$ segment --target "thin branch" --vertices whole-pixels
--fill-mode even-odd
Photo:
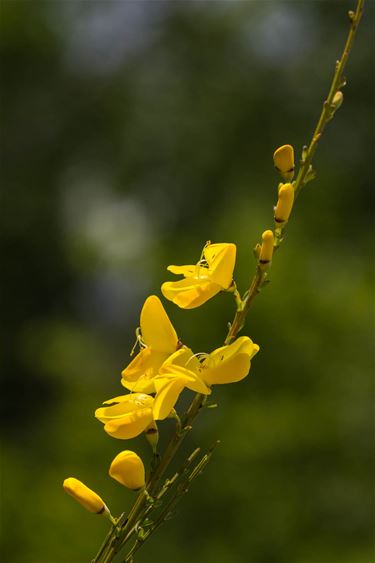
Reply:
[[[148,494],[140,493],[127,518],[123,515],[119,520],[117,526],[112,528],[92,563],[110,563],[118,552],[132,536],[136,525],[149,508],[148,503],[151,495],[157,496],[157,492],[161,478],[174,458],[185,437],[192,427],[193,422],[205,401],[207,396],[197,393],[182,419],[182,431],[174,433],[147,484]],[[352,48],[355,35],[363,12],[364,0],[357,0],[356,12],[349,11],[350,27],[349,32],[341,58],[337,61],[333,78],[327,98],[324,103],[318,122],[309,145],[304,149],[297,177],[294,183],[295,195],[297,195],[310,178],[311,172],[311,163],[321,137],[326,125],[332,118],[336,109],[334,99],[336,95],[345,84],[343,73]],[[243,327],[248,313],[254,300],[267,280],[267,268],[262,267],[258,262],[256,270],[249,289],[241,300],[239,294],[235,292],[237,307],[236,313],[225,340],[225,344],[230,344],[237,336]],[[144,542],[151,533],[149,529],[142,539],[138,539],[127,557],[126,561],[132,561],[132,555]],[[274,249],[277,249],[282,239],[282,230],[276,234],[277,243]],[[179,497],[177,491],[171,500],[172,504]],[[165,519],[157,523],[157,528]],[[165,509],[170,508],[170,502]],[[163,491],[161,487],[159,494]]]

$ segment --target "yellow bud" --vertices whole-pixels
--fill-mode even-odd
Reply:
[[[292,184],[286,183],[280,187],[279,191],[279,195],[277,204],[275,208],[275,222],[278,224],[287,222],[289,218],[293,206],[294,198],[294,188]]]
[[[336,92],[333,98],[331,106],[334,111],[335,111],[341,107],[343,100],[343,94],[340,90]]]
[[[71,477],[64,480],[63,485],[64,490],[76,500],[89,511],[93,513],[101,514],[107,510],[108,510],[103,500],[93,491],[76,478]]]
[[[293,179],[295,166],[294,161],[294,148],[290,145],[283,145],[276,150],[273,156],[274,166],[280,173],[284,179],[289,181]]]
[[[266,230],[262,235],[262,243],[261,247],[259,260],[260,264],[268,264],[272,260],[274,244],[274,236],[272,230]]]
[[[112,462],[109,471],[109,475],[127,488],[134,490],[140,489],[145,486],[145,472],[144,465],[140,457],[134,452],[126,450],[119,453]]]

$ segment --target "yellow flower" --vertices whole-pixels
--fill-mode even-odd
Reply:
[[[240,381],[248,374],[251,364],[251,359],[259,351],[259,346],[252,342],[250,338],[245,336],[239,338],[229,345],[216,349],[210,354],[193,355],[189,349],[181,349],[171,356],[161,367],[159,374],[155,379],[155,386],[157,390],[153,408],[154,418],[159,420],[167,417],[176,403],[181,392],[186,387],[196,392],[209,395],[211,393],[210,386],[214,384],[222,384]]]
[[[130,390],[145,393],[150,393],[155,392],[153,380],[163,362],[178,348],[178,337],[160,300],[157,296],[153,295],[146,299],[141,312],[140,319],[140,325],[142,337],[142,344],[144,347],[131,362],[122,372],[122,385]]]
[[[221,291],[229,288],[232,283],[232,278],[236,255],[236,245],[229,243],[221,243],[217,244],[209,244],[203,249],[202,258],[196,265],[176,266],[172,265],[168,267],[168,270],[177,275],[181,274],[186,278],[175,282],[166,282],[162,285],[161,290],[164,296],[180,307],[186,309],[194,308],[199,306]]]
[[[154,400],[151,396],[141,393],[132,393],[127,395],[119,396],[104,402],[106,406],[98,408],[95,412],[95,417],[105,424],[104,429],[109,435],[119,439],[129,439],[135,437],[144,431],[149,425],[153,423],[153,414],[152,409]]]
[[[97,409],[95,416],[105,424],[104,428],[107,433],[116,438],[125,439],[133,438],[148,428],[154,425],[154,420],[162,420],[169,416],[181,393],[185,387],[195,392],[207,395],[211,393],[210,385],[241,381],[249,372],[252,357],[258,352],[259,346],[252,342],[250,338],[244,336],[239,338],[231,344],[217,349],[210,354],[193,355],[192,351],[185,347],[180,349],[168,357],[153,380],[156,392],[155,398],[141,393],[135,393],[117,397],[105,402],[107,406]]]
[[[289,181],[293,179],[295,166],[294,163],[294,148],[290,145],[283,145],[276,150],[273,156],[274,164],[275,168],[279,171],[281,175],[285,180]]]
[[[155,379],[155,386],[157,393],[154,402],[153,409],[153,413],[155,420],[160,420],[165,419],[169,415],[176,403],[180,394],[185,387],[195,392],[209,395],[212,392],[199,375],[198,370],[199,362],[189,349],[183,348],[175,353],[166,360],[160,369],[159,374]],[[186,366],[189,366],[189,370]]]
[[[127,488],[134,490],[140,489],[145,486],[145,469],[141,458],[133,451],[126,450],[119,453],[112,462],[109,471],[109,475]]]
[[[103,500],[93,491],[76,478],[71,477],[64,480],[63,485],[64,490],[83,506],[89,511],[93,513],[101,514],[106,510],[106,506]]]
[[[199,365],[199,375],[208,385],[219,384],[223,384],[237,382],[246,377],[251,367],[251,360],[259,350],[259,346],[253,342],[249,337],[244,336],[237,339],[231,344],[217,349],[203,359]]]

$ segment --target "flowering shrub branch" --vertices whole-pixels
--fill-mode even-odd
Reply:
[[[261,242],[254,247],[256,270],[248,289],[242,297],[233,278],[237,247],[232,243],[206,244],[197,263],[193,265],[169,266],[168,270],[173,274],[183,276],[181,280],[164,282],[161,289],[163,296],[185,310],[198,307],[222,291],[233,293],[237,309],[223,345],[209,353],[195,353],[179,338],[159,298],[153,295],[146,299],[141,312],[137,340],[139,351],[122,373],[121,385],[129,392],[106,401],[95,412],[96,418],[103,423],[106,433],[116,439],[126,440],[144,433],[152,449],[150,468],[146,471],[142,459],[134,452],[128,450],[120,451],[110,465],[109,475],[123,486],[139,492],[131,510],[114,519],[102,498],[74,477],[64,480],[64,489],[89,511],[103,515],[111,521],[112,527],[92,563],[109,563],[121,551],[128,549],[123,562],[132,563],[134,554],[161,525],[173,516],[176,505],[188,491],[192,482],[206,467],[218,442],[204,453],[199,447],[188,457],[176,473],[163,481],[164,476],[200,410],[205,405],[214,385],[231,383],[242,380],[249,372],[252,359],[260,349],[248,336],[239,336],[254,299],[268,282],[268,274],[274,254],[280,246],[297,197],[304,186],[315,177],[312,160],[326,125],[331,120],[343,101],[342,89],[346,82],[343,74],[363,10],[364,0],[357,0],[356,10],[349,12],[350,28],[341,58],[337,61],[331,86],[309,146],[303,148],[297,175],[295,180],[294,148],[288,144],[276,149],[273,157],[275,166],[284,182],[279,184],[277,201],[274,210],[274,227],[263,232]],[[176,427],[163,453],[158,452],[159,425],[167,418],[175,419]],[[197,393],[185,413],[179,415],[174,408],[185,388]]]

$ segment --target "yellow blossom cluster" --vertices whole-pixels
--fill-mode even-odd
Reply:
[[[212,385],[240,381],[248,374],[253,356],[258,352],[259,348],[251,339],[245,336],[239,338],[229,345],[221,347],[208,354],[194,354],[192,350],[181,343],[171,322],[159,298],[153,295],[146,299],[141,312],[140,321],[141,336],[139,340],[141,349],[137,355],[122,372],[121,384],[130,390],[129,394],[118,396],[104,402],[103,406],[96,410],[95,415],[104,425],[104,430],[111,436],[121,439],[130,439],[145,431],[157,421],[167,418],[172,412],[180,395],[184,388],[206,395],[210,394]],[[210,259],[210,265],[203,265],[201,260],[197,266],[182,266],[181,270],[192,272],[189,292],[194,292],[194,297],[187,298],[186,285],[178,286],[179,282],[167,282],[169,288],[176,283],[170,298],[187,303],[187,307],[191,307],[192,299],[196,300],[199,294],[201,300],[207,300],[213,291],[217,291],[218,277],[227,288],[231,285],[234,264],[228,262],[226,269],[220,266],[228,257],[227,246],[232,247],[229,252],[232,257],[235,253],[234,245],[215,245],[207,246],[203,254]],[[209,284],[214,284],[214,290],[207,291]],[[215,251],[219,260],[219,265],[214,261]],[[199,283],[205,288],[200,294]],[[182,296],[177,292],[180,286]],[[173,266],[174,272],[180,267]],[[216,280],[211,282],[211,275]],[[215,266],[211,272],[212,262]],[[216,247],[213,251],[209,246]]]
[[[154,450],[157,442],[157,421],[177,416],[174,408],[184,388],[206,396],[210,394],[212,385],[230,383],[240,381],[248,374],[253,356],[258,352],[259,348],[249,337],[243,336],[209,353],[196,354],[180,340],[159,298],[153,294],[145,300],[140,317],[140,328],[136,331],[140,351],[121,373],[121,383],[129,392],[106,401],[95,412],[95,417],[104,424],[104,430],[111,436],[118,439],[131,439],[144,432]],[[168,270],[175,274],[184,276],[183,280],[164,283],[161,288],[163,295],[183,309],[198,307],[221,291],[231,291],[234,286],[233,277],[236,255],[236,245],[228,243],[212,244],[207,242],[196,265],[169,266]],[[145,469],[142,461],[136,453],[126,450],[117,455],[110,466],[109,475],[123,485],[134,490],[145,488]],[[87,509],[94,512],[111,516],[105,504],[97,494],[74,477],[64,480],[64,489]]]
[[[103,423],[105,432],[112,437],[124,440],[133,438],[144,432],[155,454],[158,438],[158,422],[169,417],[178,419],[175,407],[184,388],[208,397],[213,385],[237,382],[246,377],[249,372],[252,359],[260,348],[247,336],[238,337],[227,344],[207,353],[194,353],[178,336],[159,298],[152,294],[145,301],[140,314],[140,326],[136,333],[140,351],[121,372],[121,384],[129,392],[106,401],[95,412],[96,418]],[[197,264],[180,266],[172,265],[167,269],[174,274],[184,276],[180,280],[163,282],[161,289],[163,296],[183,309],[190,309],[198,307],[220,292],[227,291],[238,295],[233,276],[236,257],[236,246],[231,243],[212,243],[208,242],[204,247]],[[279,233],[288,220],[294,203],[294,186],[291,182],[294,174],[294,149],[289,145],[284,145],[274,152],[274,165],[287,183],[279,185],[277,203],[274,209],[275,233]],[[109,475],[123,485],[133,490],[143,489],[146,483],[145,470],[142,460],[135,452],[126,450],[119,453],[111,463]],[[64,480],[64,489],[88,510],[112,518],[106,505],[97,494],[74,477]],[[262,236],[262,244],[256,247],[259,268],[265,278],[275,247],[275,238],[273,230],[266,230]],[[240,311],[245,302],[239,301]]]

